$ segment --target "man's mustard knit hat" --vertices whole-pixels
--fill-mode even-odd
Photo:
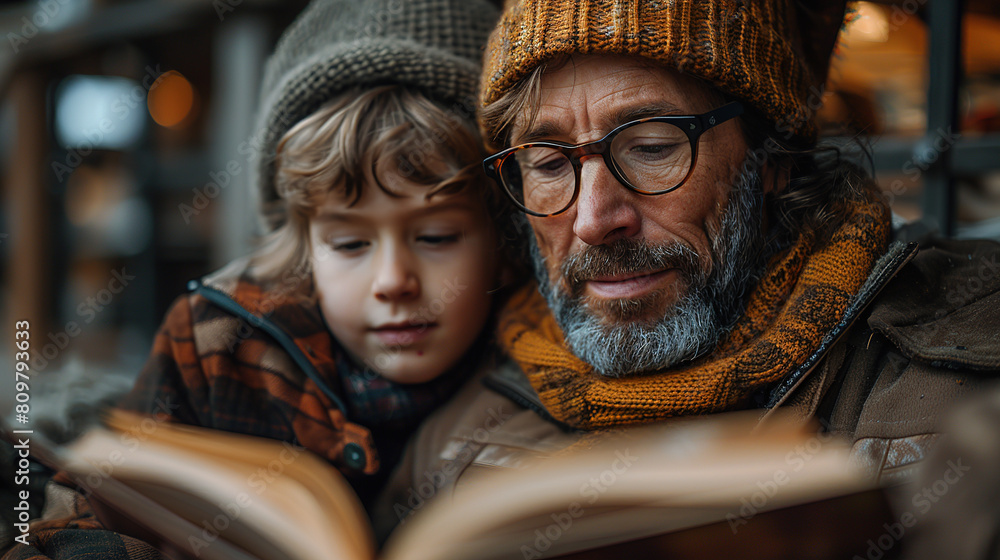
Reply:
[[[487,47],[480,97],[483,107],[496,101],[542,63],[567,54],[611,54],[644,57],[701,78],[756,109],[776,127],[776,133],[810,143],[816,140],[816,129],[813,118],[827,74],[830,56],[844,17],[844,0],[508,0],[507,8]],[[488,138],[495,138],[497,131],[487,130]]]

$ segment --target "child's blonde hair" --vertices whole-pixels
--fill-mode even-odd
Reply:
[[[288,218],[285,223],[267,237],[253,260],[255,274],[264,281],[281,281],[291,288],[310,273],[309,221],[331,191],[342,190],[351,205],[360,198],[366,179],[372,177],[378,187],[388,192],[377,172],[394,170],[409,181],[428,186],[427,198],[438,193],[453,193],[470,186],[479,190],[491,215],[501,219],[511,215],[509,206],[486,177],[481,167],[482,143],[472,114],[462,105],[446,109],[417,92],[398,85],[388,85],[365,90],[346,91],[296,124],[282,137],[277,146],[275,187],[285,204]]]

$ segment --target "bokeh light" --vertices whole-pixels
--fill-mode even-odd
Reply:
[[[157,124],[166,127],[175,127],[182,124],[191,112],[194,105],[194,91],[190,83],[183,75],[176,71],[168,71],[158,77],[149,90],[147,104],[150,115]]]

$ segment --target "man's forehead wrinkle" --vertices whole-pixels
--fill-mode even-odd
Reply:
[[[677,105],[654,96],[639,97],[626,95],[627,89],[620,92],[612,92],[589,106],[598,107],[600,102],[622,94],[624,99],[620,102],[613,98],[609,104],[615,108],[605,111],[599,111],[599,116],[593,120],[588,120],[590,125],[587,130],[577,130],[578,136],[591,136],[600,137],[620,125],[642,118],[688,113]],[[570,120],[540,116],[531,130],[517,137],[521,143],[562,136],[571,136],[571,131],[566,129]]]
[[[552,137],[560,136],[567,132],[564,127],[567,120],[563,115],[571,114],[573,105],[568,96],[563,103],[555,103],[551,101],[551,95],[547,100],[544,93],[539,109],[529,130],[524,130],[526,117],[523,113],[513,125],[511,137],[515,144],[524,143]]]
[[[659,99],[646,101],[638,98],[647,89],[640,84],[615,90],[602,92],[599,97],[590,100],[585,93],[579,98],[574,99],[572,95],[568,96],[565,103],[554,103],[543,101],[543,108],[531,130],[519,135],[515,128],[515,137],[521,143],[557,136],[568,136],[575,132],[580,142],[582,137],[601,136],[627,120],[667,112],[678,112],[675,105]],[[598,108],[596,119],[589,111],[574,111],[579,107]],[[599,110],[602,106],[616,107],[608,110]],[[568,115],[570,118],[561,118],[560,115]],[[633,118],[628,118],[632,115],[639,115]]]
[[[691,113],[646,87],[639,86],[634,94],[630,94],[628,89],[612,93],[616,98],[609,101],[610,110],[601,111],[599,124],[605,133],[618,126],[637,119],[656,116],[689,114]]]
[[[662,69],[644,64],[623,64],[603,65],[600,71],[594,71],[593,62],[572,57],[568,64],[543,76],[539,109],[529,130],[525,130],[525,119],[518,119],[512,128],[511,145],[548,139],[577,143],[596,140],[617,126],[638,118],[670,114],[691,114],[684,108],[686,99],[674,99],[679,93],[669,77],[665,76]]]

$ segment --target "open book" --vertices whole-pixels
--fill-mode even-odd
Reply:
[[[834,439],[791,426],[750,434],[753,419],[745,415],[726,415],[684,422],[669,429],[649,428],[623,431],[586,451],[565,453],[528,468],[482,477],[421,509],[396,530],[381,552],[377,551],[368,519],[347,482],[332,466],[303,449],[273,441],[115,414],[105,429],[93,430],[61,453],[61,465],[90,495],[99,516],[110,528],[150,541],[178,558],[267,560],[384,559],[389,560],[531,558],[571,555],[576,558],[662,555],[679,558],[826,558],[864,556],[868,539],[878,538],[890,516],[884,495],[849,466],[846,447]]]

